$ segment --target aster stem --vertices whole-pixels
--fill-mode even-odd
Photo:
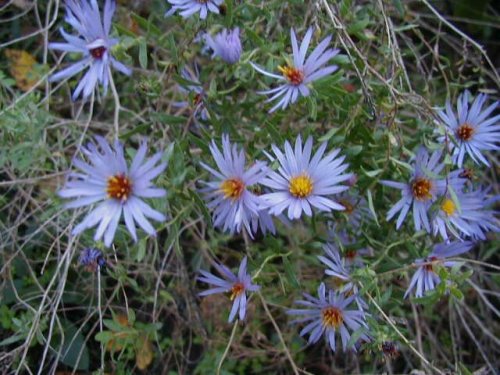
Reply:
[[[99,328],[101,334],[103,331],[103,318],[102,314],[101,295],[101,277],[100,266],[98,266],[97,279],[97,296],[98,304],[99,324]],[[100,343],[101,351],[101,371],[104,372],[104,362],[105,358],[104,343],[102,342]]]
[[[390,318],[386,314],[372,296],[368,293],[366,293],[369,299],[389,324],[400,337],[405,344],[419,357],[424,364],[433,369],[434,372],[438,374],[443,375],[444,373],[429,362],[409,341],[402,332],[398,329]]]
[[[120,99],[114,83],[114,80],[110,68],[108,68],[109,72],[108,72],[110,79],[110,85],[112,92],[115,104],[114,117],[114,125],[115,139],[118,139],[119,135],[119,113],[121,108]]]
[[[292,357],[290,352],[287,347],[283,337],[280,329],[269,310],[269,309],[265,300],[260,292],[255,293],[258,295],[261,301],[262,305],[272,324],[275,329],[275,330],[284,349],[286,355],[292,367],[294,375],[298,375],[299,374],[299,370],[296,365]],[[304,373],[309,374],[311,374],[305,371],[302,371]]]
[[[237,318],[235,322],[233,325],[233,327],[230,338],[223,354],[218,364],[216,372],[217,375],[220,375],[220,370],[221,372],[222,365],[228,353],[233,341],[235,335],[239,320]]]

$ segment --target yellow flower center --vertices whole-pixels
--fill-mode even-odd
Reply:
[[[450,199],[445,199],[441,206],[441,210],[445,212],[447,216],[449,216],[453,215],[456,210],[456,206],[452,200]]]
[[[413,181],[411,186],[412,190],[413,196],[418,200],[424,201],[432,198],[432,194],[430,192],[432,188],[432,183],[430,180],[423,178],[418,178]]]
[[[244,292],[245,288],[243,284],[243,283],[238,282],[233,285],[231,291],[230,300],[232,301]]]
[[[283,67],[279,66],[278,69],[288,81],[294,85],[298,85],[302,83],[304,79],[304,74],[302,70],[295,68],[291,66],[287,66]]]
[[[324,326],[334,328],[339,328],[340,326],[343,322],[343,316],[342,312],[337,308],[332,306],[324,308],[321,312],[322,318],[322,322]]]
[[[130,195],[132,191],[132,184],[129,178],[123,174],[119,174],[109,178],[107,184],[106,192],[107,192],[109,198],[111,198],[119,200],[126,201]]]
[[[243,193],[245,189],[245,185],[241,179],[235,178],[231,178],[233,179],[228,179],[222,182],[220,186],[220,189],[223,193],[226,199],[228,199],[237,200]]]
[[[460,140],[465,141],[469,141],[472,137],[474,134],[475,130],[470,124],[466,123],[460,125],[456,131],[456,135]]]
[[[289,184],[289,192],[294,196],[298,198],[303,198],[307,197],[312,193],[313,189],[313,181],[307,174],[303,174],[298,176],[291,178]]]

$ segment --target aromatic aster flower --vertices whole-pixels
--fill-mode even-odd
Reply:
[[[299,135],[295,141],[295,151],[287,140],[285,144],[285,154],[273,144],[272,149],[280,164],[277,172],[272,171],[261,183],[276,191],[262,195],[272,215],[279,215],[288,207],[288,216],[291,220],[300,218],[303,210],[306,215],[311,216],[312,212],[311,206],[315,207],[321,211],[344,210],[344,206],[327,197],[345,191],[349,187],[338,184],[349,179],[352,174],[343,174],[349,164],[343,164],[344,156],[337,157],[341,150],[337,149],[323,157],[327,145],[323,142],[311,159],[312,145],[312,139],[310,136],[302,148],[302,139]]]
[[[225,265],[215,263],[214,266],[218,272],[223,278],[218,277],[206,271],[200,270],[202,276],[198,277],[199,281],[215,286],[216,287],[199,293],[199,296],[203,296],[220,293],[230,293],[230,299],[233,303],[229,317],[228,322],[232,322],[238,312],[240,321],[244,320],[246,314],[247,300],[246,292],[254,292],[259,290],[260,286],[252,283],[251,277],[247,272],[247,257],[244,257],[239,267],[238,276],[234,275]]]
[[[356,193],[345,192],[340,194],[336,201],[341,204],[345,208],[343,212],[346,216],[347,220],[347,223],[355,229],[358,229],[366,218],[371,217],[371,214],[368,207],[368,204],[365,198]]]
[[[173,6],[167,13],[166,11],[165,17],[168,17],[172,15],[177,11],[179,11],[179,14],[184,18],[188,18],[195,13],[199,13],[201,19],[206,19],[208,12],[219,14],[219,7],[223,2],[223,0],[167,0],[167,2]]]
[[[486,240],[485,233],[490,231],[499,232],[500,226],[495,216],[495,211],[486,209],[500,198],[500,197],[488,197],[486,190],[479,190],[467,192],[455,191],[455,192],[455,202],[452,196],[446,194],[442,199],[439,209],[432,222],[433,230],[434,235],[440,234],[444,240],[449,240],[448,231],[459,239],[461,236],[468,236],[477,239]]]
[[[295,32],[292,27],[291,32],[291,38],[293,54],[293,63],[289,63],[283,67],[279,66],[278,68],[282,75],[278,75],[273,73],[268,72],[255,64],[251,63],[254,69],[268,77],[275,78],[284,83],[277,87],[269,90],[257,92],[260,94],[273,94],[266,102],[278,101],[276,105],[268,112],[272,113],[279,108],[284,109],[291,103],[292,104],[296,102],[299,96],[307,97],[310,93],[309,84],[336,71],[338,68],[335,64],[323,67],[326,63],[338,54],[339,50],[335,49],[327,48],[331,40],[332,36],[325,37],[306,60],[306,55],[313,33],[313,28],[310,26],[299,48]]]
[[[243,149],[238,150],[237,145],[230,143],[228,134],[222,136],[222,153],[213,140],[210,144],[210,149],[219,170],[219,172],[204,163],[200,163],[216,180],[209,182],[205,182],[206,188],[202,189],[209,209],[213,210],[213,216],[214,226],[231,233],[240,232],[243,226],[251,237],[257,230],[259,221],[264,225],[260,225],[263,231],[268,229],[274,232],[272,221],[265,213],[261,213],[262,199],[251,191],[249,187],[262,181],[268,172],[265,162],[257,162],[245,172],[245,157]]]
[[[87,68],[90,68],[81,79],[71,98],[75,101],[81,93],[85,99],[90,96],[98,83],[102,85],[106,94],[111,74],[111,66],[125,75],[131,75],[131,70],[111,56],[110,51],[112,47],[118,43],[118,39],[109,37],[111,21],[116,5],[114,0],[106,0],[102,21],[97,1],[93,0],[66,0],[66,15],[65,19],[80,35],[68,35],[62,27],[60,31],[67,43],[48,43],[50,49],[83,54],[83,58],[79,61],[51,76],[48,81],[52,82],[71,77]]]
[[[426,149],[422,146],[417,153],[411,180],[409,183],[403,183],[385,180],[381,181],[381,184],[401,190],[402,194],[402,198],[391,208],[387,214],[387,220],[390,220],[400,211],[395,228],[400,228],[410,208],[413,206],[413,215],[415,230],[419,231],[423,226],[429,234],[431,230],[428,215],[429,208],[436,199],[444,184],[443,180],[438,180],[437,175],[442,171],[444,164],[438,163],[441,156],[441,151],[435,151],[430,158]]]
[[[240,31],[239,27],[229,31],[226,29],[219,33],[213,38],[210,34],[205,34],[204,39],[206,44],[213,52],[212,58],[219,56],[221,59],[230,64],[233,64],[239,61],[242,51],[241,41],[239,35]]]
[[[59,195],[64,198],[75,198],[72,202],[66,203],[65,208],[75,208],[97,204],[85,218],[74,229],[72,233],[76,235],[91,227],[98,225],[94,238],[97,242],[104,234],[104,242],[107,247],[111,245],[122,214],[127,228],[135,241],[137,241],[135,222],[149,235],[155,235],[155,230],[147,218],[161,222],[166,219],[164,215],[153,209],[141,199],[146,198],[164,197],[167,191],[155,187],[151,181],[165,170],[167,163],[156,164],[161,160],[162,152],[158,153],[146,160],[147,144],[142,143],[129,168],[126,163],[122,144],[116,140],[113,149],[103,137],[96,137],[97,144],[89,143],[87,147],[81,147],[90,164],[80,159],[74,159],[73,164],[82,171],[78,173],[71,173],[65,187],[59,191]]]
[[[106,261],[101,251],[95,248],[85,248],[81,253],[79,259],[79,263],[83,266],[90,272],[95,272],[99,269],[106,267]]]
[[[491,165],[482,154],[481,151],[493,150],[497,152],[500,148],[497,144],[500,140],[500,115],[488,118],[498,106],[498,101],[492,104],[483,110],[483,107],[488,97],[486,94],[479,94],[469,109],[469,93],[467,90],[459,96],[457,103],[457,114],[453,112],[450,101],[447,101],[445,110],[438,113],[447,130],[454,138],[457,144],[451,143],[453,161],[458,167],[462,167],[465,155],[468,154],[477,165],[481,162],[487,166]]]
[[[436,271],[438,266],[442,266],[451,268],[457,263],[453,261],[445,261],[446,258],[458,255],[467,252],[472,248],[474,244],[473,242],[466,241],[464,242],[456,242],[436,244],[434,247],[432,252],[424,259],[417,259],[415,262],[418,268],[412,277],[410,284],[404,296],[405,299],[416,286],[415,296],[419,298],[436,287],[441,281],[441,280]]]
[[[191,103],[187,101],[175,102],[172,103],[173,106],[178,108],[187,109],[194,107],[193,116],[195,118],[199,118],[205,121],[209,119],[210,117],[209,113],[205,105],[205,100],[206,94],[199,80],[199,69],[197,64],[194,65],[194,71],[185,67],[181,70],[181,77],[188,81],[193,82],[186,87],[179,85],[178,88],[181,93],[186,96],[192,93],[194,95]]]
[[[372,250],[365,248],[358,248],[356,245],[356,240],[352,236],[348,235],[347,231],[337,229],[337,223],[330,221],[327,222],[328,230],[328,240],[330,245],[335,251],[339,252],[338,247],[331,242],[335,241],[339,241],[342,247],[344,256],[343,260],[347,269],[352,269],[358,267],[364,267],[365,263],[362,256],[373,256]]]
[[[338,292],[348,296],[353,296],[358,306],[358,310],[362,311],[369,306],[366,303],[359,295],[359,290],[356,284],[351,279],[350,272],[346,263],[346,258],[341,258],[338,249],[332,244],[328,243],[323,246],[326,256],[318,256],[318,259],[327,266],[325,273],[326,274],[334,277],[338,286]]]
[[[290,315],[304,315],[304,318],[295,321],[292,323],[309,323],[300,331],[300,337],[309,334],[308,344],[315,344],[323,334],[329,344],[332,351],[336,351],[336,333],[340,333],[343,350],[347,350],[347,345],[350,339],[350,334],[348,328],[353,332],[363,328],[368,329],[365,319],[365,314],[359,310],[346,310],[354,300],[353,296],[347,298],[343,295],[329,290],[327,295],[325,284],[322,282],[318,289],[318,299],[306,293],[303,293],[305,300],[296,301],[296,303],[308,307],[304,309],[291,309],[286,312]],[[369,338],[364,332],[358,337],[362,340],[369,341]],[[356,351],[354,344],[351,348]]]

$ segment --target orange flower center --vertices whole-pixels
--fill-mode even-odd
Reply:
[[[97,47],[90,50],[90,54],[91,54],[93,58],[98,59],[102,59],[103,55],[106,50],[106,48],[102,46],[101,47]]]
[[[425,270],[432,272],[433,272],[433,264],[438,258],[433,256],[433,257],[428,258],[427,260],[429,263],[424,266]]]
[[[411,185],[413,196],[418,200],[424,201],[432,198],[432,194],[430,192],[432,187],[432,183],[430,180],[423,178],[416,178],[412,183],[412,187]]]
[[[288,81],[294,85],[298,85],[302,83],[304,79],[304,74],[302,70],[289,66],[282,67],[280,66],[279,65],[278,69]]]
[[[243,283],[237,282],[232,286],[231,291],[230,300],[232,301],[243,293],[245,289]]]
[[[335,328],[339,328],[340,326],[343,322],[343,315],[341,311],[337,308],[332,306],[324,308],[321,312],[322,316],[322,321],[323,325],[328,327]]]
[[[193,103],[195,106],[201,103],[203,99],[203,95],[201,93],[197,93],[194,97],[193,99]]]
[[[465,141],[469,141],[472,137],[474,134],[475,130],[470,124],[466,123],[460,125],[456,131],[456,135],[460,140]]]
[[[354,211],[355,207],[349,201],[345,200],[340,200],[339,204],[340,203],[343,207],[344,205],[345,210],[343,212],[349,215],[351,215]]]
[[[354,250],[350,249],[352,250],[347,250],[345,254],[345,258],[351,261],[353,261],[357,254],[356,250]]]
[[[303,198],[307,197],[312,193],[313,189],[313,181],[307,174],[303,174],[298,176],[291,178],[289,184],[289,192],[295,197],[299,198]]]
[[[220,186],[220,189],[223,193],[226,199],[228,199],[237,200],[243,193],[245,189],[245,185],[242,180],[241,180],[237,178],[231,178],[233,179],[228,179],[222,182]]]
[[[126,201],[130,195],[132,191],[132,184],[129,178],[123,174],[120,174],[113,176],[108,179],[107,186],[106,190],[109,198],[111,198],[119,200]]]

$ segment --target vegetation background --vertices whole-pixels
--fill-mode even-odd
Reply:
[[[466,88],[498,98],[500,57],[498,1],[492,0],[390,0],[246,1],[226,0],[223,15],[210,14],[206,20],[162,17],[168,8],[164,0],[119,1],[112,29],[121,40],[112,53],[135,70],[131,78],[114,73],[117,94],[96,95],[94,102],[70,101],[76,79],[49,85],[46,77],[57,69],[61,54],[48,50],[48,41],[60,41],[59,27],[66,26],[62,1],[2,0],[0,8],[0,372],[39,374],[99,373],[102,364],[108,374],[275,374],[426,373],[494,374],[499,370],[498,237],[482,243],[464,258],[461,270],[445,276],[457,282],[450,295],[442,291],[421,301],[403,300],[415,258],[420,258],[435,240],[423,232],[415,233],[410,222],[397,232],[394,222],[386,222],[385,215],[399,195],[377,183],[381,178],[404,181],[408,178],[407,162],[420,143],[436,149],[434,108],[443,106],[447,97],[453,100]],[[264,151],[302,134],[341,148],[358,180],[353,190],[366,200],[368,212],[356,237],[356,248],[370,248],[371,255],[355,276],[369,305],[372,340],[358,352],[332,352],[323,341],[309,347],[284,311],[305,291],[313,293],[325,276],[316,256],[329,236],[325,214],[288,225],[278,223],[277,235],[258,236],[253,242],[244,236],[224,234],[212,227],[211,218],[198,191],[199,181],[210,178],[198,162],[212,162],[208,144],[225,133],[245,147],[249,159],[265,159]],[[118,119],[119,137],[132,151],[145,136],[153,150],[164,150],[170,165],[156,183],[169,191],[166,199],[152,201],[156,209],[168,213],[169,221],[159,226],[156,239],[143,234],[136,245],[121,227],[110,250],[92,242],[93,230],[76,239],[67,236],[80,213],[64,210],[57,194],[79,146],[97,134],[113,139]],[[255,72],[248,62],[252,60],[272,70],[290,54],[289,29],[293,26],[302,37],[308,26],[315,26],[314,43],[333,33],[332,44],[342,51],[335,61],[342,69],[314,85],[314,95],[270,116],[263,97],[255,93],[272,83]],[[218,259],[234,269],[245,253],[249,255],[249,268],[263,289],[251,298],[246,322],[227,324],[229,304],[226,296],[197,297],[206,286],[196,283],[198,269],[209,269],[210,259]],[[200,31],[240,26],[244,52],[239,64],[229,65],[204,53],[197,37]],[[182,99],[180,70],[198,62],[211,121],[195,122],[190,111],[177,109],[173,103]],[[99,273],[88,272],[77,263],[81,249],[95,245],[102,249],[109,265]],[[475,174],[498,194],[498,162],[491,169],[476,168]],[[338,229],[350,229],[347,214],[333,214]],[[394,352],[384,354],[383,343],[395,343]]]

